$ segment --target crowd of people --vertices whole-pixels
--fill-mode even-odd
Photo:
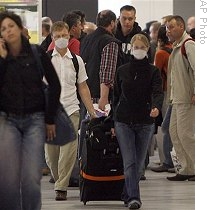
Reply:
[[[22,24],[21,17],[10,11],[0,12],[0,172],[0,203],[1,209],[10,210],[41,210],[41,183],[42,174],[49,173],[42,170],[47,168],[51,174],[54,184],[55,200],[67,200],[67,191],[71,174],[76,162],[78,147],[78,131],[81,120],[88,116],[92,119],[98,117],[92,104],[97,103],[99,109],[104,110],[107,104],[111,105],[113,124],[112,135],[116,135],[122,156],[125,182],[122,194],[122,200],[129,209],[140,209],[142,204],[139,181],[145,178],[145,170],[148,164],[149,148],[157,133],[162,132],[164,137],[156,141],[160,159],[160,164],[150,169],[155,172],[174,172],[176,176],[167,176],[168,181],[195,181],[195,20],[194,16],[190,17],[186,23],[180,15],[168,15],[162,18],[161,22],[155,20],[148,23],[144,31],[136,21],[136,9],[130,5],[126,5],[120,8],[120,15],[118,19],[112,10],[104,10],[99,12],[96,18],[96,23],[87,22],[85,15],[82,11],[76,10],[69,11],[59,20],[53,22],[49,17],[42,17],[42,42],[37,47],[39,58],[44,68],[44,75],[40,75],[37,62],[30,43],[30,36],[26,27]],[[61,103],[77,136],[62,144],[62,135],[59,143],[52,140],[56,137],[55,117]],[[173,147],[182,168],[177,169],[170,155]],[[47,82],[49,91],[47,98],[48,102],[46,106],[43,84],[43,80]]]

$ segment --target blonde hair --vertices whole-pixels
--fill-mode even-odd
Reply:
[[[54,31],[60,31],[64,29],[65,27],[69,32],[69,28],[68,24],[62,21],[58,21],[54,23],[53,24],[51,30],[52,34]]]
[[[150,43],[148,39],[145,35],[141,34],[136,34],[132,37],[131,41],[131,45],[133,45],[133,43],[137,40],[138,40],[142,41],[145,45],[145,46],[149,48],[150,47]]]

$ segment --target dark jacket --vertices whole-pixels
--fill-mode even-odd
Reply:
[[[80,54],[83,60],[86,65],[86,69],[88,77],[88,78],[87,82],[90,90],[91,96],[94,98],[100,98],[100,79],[99,75],[101,59],[101,54],[103,50],[104,47],[108,44],[112,42],[116,42],[119,46],[120,50],[121,49],[120,42],[107,31],[103,28],[102,27],[98,27],[94,32],[90,34],[85,37],[84,38],[81,43],[81,50]],[[121,63],[119,65],[120,59],[118,55],[118,67]]]
[[[48,48],[52,41],[51,34],[49,34],[42,42],[40,46],[41,46],[42,49],[46,52],[47,52]]]
[[[43,89],[40,72],[38,69],[35,58],[34,58],[31,47],[28,41],[22,36],[22,49],[19,55],[16,57],[11,56],[9,53],[6,59],[0,58],[0,111],[20,115],[30,114],[36,112],[45,111],[45,101]],[[42,48],[39,47],[39,53],[41,53],[41,61],[45,69],[45,77],[49,85],[49,103],[50,105],[46,111],[46,123],[53,124],[54,122],[54,118],[59,102],[61,88],[59,80],[54,68],[49,58]]]
[[[162,81],[159,69],[149,63],[147,57],[142,60],[135,60],[133,59],[128,63],[124,65],[117,69],[114,86],[114,100],[113,104],[114,112],[114,120],[117,121],[129,124],[150,124],[154,122],[154,119],[150,117],[150,113],[152,108],[158,108],[160,111],[162,106],[164,96],[162,89]]]
[[[122,48],[124,60],[124,63],[126,63],[130,61],[130,45],[131,47],[130,42],[131,40],[134,35],[140,33],[142,30],[140,26],[139,26],[137,22],[134,22],[134,25],[132,30],[129,34],[125,36],[123,35],[121,26],[120,22],[118,22],[115,37],[122,42]]]

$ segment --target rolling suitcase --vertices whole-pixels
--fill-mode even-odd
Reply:
[[[80,136],[84,139],[80,139],[80,152],[79,156],[80,172],[80,200],[86,205],[86,201],[94,201],[117,200],[121,200],[121,195],[123,190],[124,182],[123,167],[123,163],[118,143],[116,137],[112,137],[110,130],[112,121],[109,117],[101,117],[96,119],[91,120],[91,122],[87,121],[81,127],[84,135]]]

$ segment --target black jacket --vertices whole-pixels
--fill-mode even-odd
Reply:
[[[114,112],[114,120],[117,121],[129,124],[150,124],[154,122],[154,119],[150,117],[150,113],[151,109],[155,107],[161,110],[162,105],[164,96],[162,89],[162,81],[159,69],[149,63],[148,59],[144,58],[143,60],[135,60],[133,59],[128,63],[118,68],[116,74],[114,86],[114,100],[113,104]]]
[[[86,65],[86,69],[88,77],[88,78],[87,82],[90,90],[91,96],[94,98],[100,98],[100,80],[99,75],[101,59],[101,54],[104,47],[108,44],[112,42],[116,42],[119,46],[119,49],[122,49],[121,48],[120,41],[118,40],[114,37],[107,31],[103,28],[102,27],[98,27],[94,32],[86,36],[82,41],[80,47],[81,47],[80,54],[83,60]],[[119,51],[118,56],[118,66],[120,66],[120,50]]]
[[[3,111],[7,113],[11,113],[19,115],[30,114],[36,112],[45,111],[45,100],[41,78],[40,71],[39,71],[29,43],[23,36],[22,38],[22,49],[19,55],[16,57],[11,56],[9,53],[6,59],[0,58],[0,111]],[[54,68],[49,58],[43,49],[39,47],[39,53],[41,53],[41,61],[45,69],[45,77],[49,85],[49,90],[50,94],[49,99],[49,103],[50,105],[46,111],[46,123],[53,124],[54,122],[54,118],[59,102],[61,88],[59,80]]]

